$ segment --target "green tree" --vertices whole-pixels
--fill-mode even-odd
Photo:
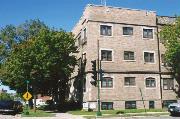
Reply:
[[[14,46],[9,56],[2,66],[4,71],[2,74],[2,80],[3,84],[9,85],[11,89],[15,89],[19,92],[24,92],[26,88],[25,80],[29,80],[32,91],[35,96],[37,93],[46,94],[44,95],[50,94],[57,103],[64,103],[69,90],[69,79],[72,72],[76,63],[76,59],[73,54],[77,52],[77,48],[75,45],[75,40],[73,37],[73,35],[62,30],[58,31],[46,28],[41,30],[37,36],[32,37],[28,40],[25,40],[15,45]]]
[[[3,63],[4,59],[5,61],[6,59],[9,55],[9,54],[14,46],[15,45],[23,41],[27,40],[32,37],[37,36],[37,35],[41,29],[47,28],[47,27],[42,21],[38,20],[30,20],[28,21],[24,22],[26,23],[21,24],[18,26],[17,27],[13,25],[8,25],[3,28],[0,29],[0,64]]]
[[[173,75],[177,82],[179,86],[178,85],[178,90],[175,90],[175,93],[176,91],[178,97],[180,97],[180,86],[179,88],[180,84],[180,18],[179,16],[176,20],[175,24],[170,24],[163,27],[160,33],[161,38],[163,41],[166,48],[165,59],[168,64],[172,67],[171,70],[173,73]]]

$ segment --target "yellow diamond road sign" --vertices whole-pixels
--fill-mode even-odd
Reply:
[[[23,96],[23,98],[27,101],[33,96],[27,91]]]

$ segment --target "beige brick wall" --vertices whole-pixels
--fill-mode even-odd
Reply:
[[[160,80],[160,74],[152,72],[159,72],[158,42],[157,36],[156,17],[156,13],[151,11],[140,10],[136,10],[120,8],[108,7],[96,6],[88,5],[83,13],[83,15],[72,31],[75,35],[75,38],[85,27],[87,30],[87,44],[80,48],[76,58],[80,58],[83,53],[86,53],[87,62],[86,67],[86,72],[91,71],[91,61],[98,59],[98,54],[100,54],[100,49],[112,49],[113,53],[113,61],[108,62],[104,61],[102,63],[102,69],[106,72],[105,75],[113,77],[113,88],[107,89],[101,88],[100,97],[101,95],[101,101],[109,101],[114,103],[114,109],[125,108],[125,101],[130,100],[137,101],[137,108],[143,108],[143,104],[141,100],[141,96],[139,88],[141,88],[146,107],[147,109],[149,106],[149,101],[155,101],[155,108],[161,108]],[[83,93],[83,102],[89,102],[93,101],[96,102],[97,98],[97,87],[92,86],[90,83],[92,74],[87,72],[86,79],[86,92]],[[100,36],[100,25],[104,25],[104,24],[112,26],[112,36]],[[150,51],[155,53],[155,63],[144,63],[144,51]],[[124,78],[129,76],[136,77],[136,85],[131,87],[124,86]],[[144,39],[142,35],[143,35],[143,28],[153,28],[153,39]],[[135,51],[135,61],[124,61],[124,51]],[[145,78],[152,77],[156,79],[156,87],[152,88],[147,88],[145,84]],[[162,90],[163,94],[163,100],[168,100],[175,99],[175,94],[171,91],[166,90]],[[123,36],[122,28],[125,26],[129,26],[133,27],[133,36]],[[160,44],[160,48],[161,54],[165,52],[164,44]],[[142,72],[139,75],[138,73],[132,74],[126,74],[130,71]],[[161,67],[163,72],[169,72],[163,67]],[[98,40],[99,42],[99,50],[98,47]]]

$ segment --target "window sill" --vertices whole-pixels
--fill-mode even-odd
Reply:
[[[146,89],[156,89],[158,87],[146,87]]]
[[[121,36],[128,37],[132,37],[134,35],[123,35]]]
[[[100,37],[102,37],[113,38],[112,34],[111,36],[105,35],[100,35]]]
[[[101,60],[101,62],[106,63],[114,63],[114,61],[105,61]]]
[[[123,86],[126,88],[132,88],[130,87],[135,88],[136,88],[136,86]]]
[[[172,67],[162,64],[161,63],[161,67],[170,68]]]
[[[165,91],[173,91],[173,89],[162,89]]]
[[[143,38],[143,40],[154,40],[154,38]]]
[[[101,87],[99,88],[105,90],[103,89],[107,90],[105,89],[110,90],[114,89],[114,87],[113,87]]]
[[[157,64],[154,62],[144,62],[144,64]]]
[[[136,62],[136,60],[124,60],[122,61],[129,62]]]

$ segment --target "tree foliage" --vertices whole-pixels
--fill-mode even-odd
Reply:
[[[34,25],[30,25],[27,29],[22,29],[22,36],[18,40],[16,39],[8,53],[8,57],[2,62],[1,69],[2,70],[0,74],[2,78],[2,83],[6,85],[10,86],[11,89],[15,89],[20,93],[26,91],[26,80],[29,80],[31,82],[29,84],[31,88],[30,88],[33,93],[38,93],[46,95],[51,95],[56,102],[64,102],[67,94],[69,90],[69,79],[72,72],[76,63],[76,58],[73,54],[77,52],[77,48],[75,45],[75,40],[73,37],[73,35],[62,30],[57,30],[51,29],[43,25],[43,28],[39,23]],[[35,30],[31,30],[31,26],[34,28],[38,28]],[[25,26],[20,28],[26,27]]]
[[[17,27],[13,25],[7,25],[3,28],[0,31],[0,64],[6,59],[11,51],[11,50],[13,47],[15,45],[23,41],[27,40],[32,37],[37,36],[37,35],[41,29],[47,28],[47,27],[42,21],[38,20],[31,20],[27,21],[25,23],[21,24],[18,26]]]
[[[160,33],[161,38],[163,41],[166,48],[165,58],[167,63],[170,64],[171,68],[172,67],[171,71],[172,69],[173,74],[176,79],[178,84],[180,85],[180,17],[179,17],[175,20],[177,21],[173,24],[171,24],[164,26]],[[180,86],[176,92],[179,98],[180,96]]]

